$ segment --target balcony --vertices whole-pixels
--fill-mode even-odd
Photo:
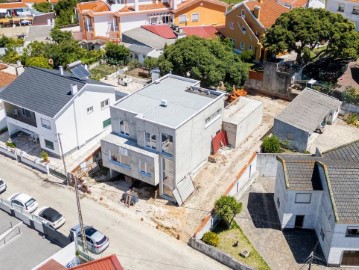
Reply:
[[[32,126],[37,128],[35,113],[22,108],[11,104],[7,103],[4,102],[5,106],[6,116]]]

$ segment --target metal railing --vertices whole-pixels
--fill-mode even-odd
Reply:
[[[14,227],[0,239],[0,248],[4,246],[13,239],[21,234],[21,231],[19,226],[16,226]]]

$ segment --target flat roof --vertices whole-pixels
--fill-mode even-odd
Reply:
[[[168,74],[118,102],[115,106],[116,107],[122,110],[140,114],[143,119],[173,128],[175,128],[191,118],[210,104],[215,100],[223,96],[224,94],[220,92],[206,89],[199,87],[200,81],[195,80],[174,75]],[[161,100],[167,100],[167,106],[161,106]]]
[[[47,239],[42,237],[36,230],[30,228],[19,220],[11,216],[7,213],[1,210],[0,211],[0,227],[3,228],[10,225],[10,221],[15,226],[17,223],[23,223],[17,226],[20,228],[21,234],[12,239],[4,246],[0,247],[0,264],[2,269],[9,269],[16,270],[31,269],[61,249],[61,247],[52,243]]]
[[[262,102],[260,101],[244,97],[239,97],[239,98],[225,108],[223,115],[223,122],[231,123],[233,124],[237,124],[241,122],[250,114],[257,108],[262,105]]]

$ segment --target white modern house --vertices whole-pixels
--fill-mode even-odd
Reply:
[[[333,266],[359,266],[359,149],[359,140],[324,153],[320,156],[296,155],[281,155],[277,157],[278,163],[274,199],[282,229],[311,229],[315,231],[328,265]]]
[[[40,143],[41,148],[57,156],[61,155],[60,140],[61,140],[64,155],[80,148],[110,127],[111,122],[110,113],[110,105],[114,104],[116,99],[114,87],[88,78],[89,73],[81,64],[77,63],[71,68],[72,72],[64,72],[62,68],[58,70],[50,70],[33,67],[28,68],[11,84],[0,93],[6,113],[6,119],[9,135],[13,136],[18,132],[29,134],[29,139],[36,143]]]
[[[104,138],[101,142],[103,165],[109,168],[111,172],[117,172],[155,186],[159,186],[160,195],[181,205],[194,190],[192,179],[193,174],[206,162],[211,152],[212,139],[222,128],[222,118],[224,102],[224,93],[212,90],[201,88],[199,81],[169,74],[156,80],[142,89],[122,99],[115,105],[111,107],[112,133]]]
[[[346,18],[355,24],[357,32],[358,30],[359,32],[359,2],[355,0],[328,0],[326,6],[326,10],[336,13],[340,13],[341,14]]]

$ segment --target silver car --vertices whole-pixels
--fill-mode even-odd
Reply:
[[[94,253],[98,254],[103,252],[109,245],[109,238],[93,227],[91,226],[84,226],[85,238],[86,243],[86,248],[93,253]],[[80,227],[81,226],[77,225],[71,229],[70,233],[70,237],[71,239],[74,232],[78,240],[82,241],[81,230],[80,232]]]
[[[7,186],[3,179],[0,178],[0,193],[1,193],[5,191],[6,191],[7,187]]]

